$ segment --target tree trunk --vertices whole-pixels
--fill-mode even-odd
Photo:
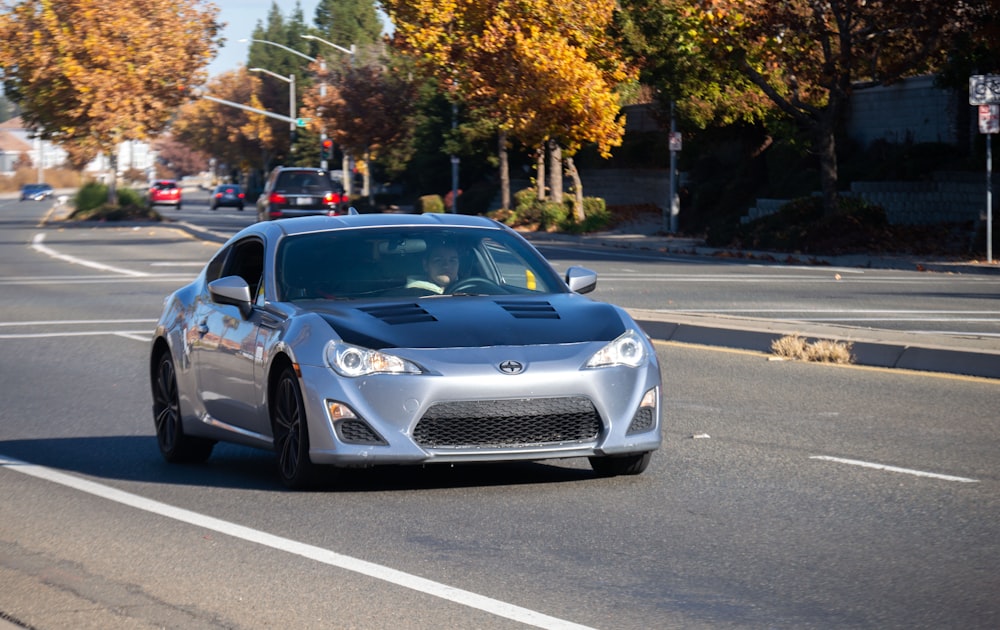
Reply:
[[[582,224],[585,218],[585,214],[583,200],[583,188],[581,179],[572,157],[567,157],[565,160],[567,173],[571,177],[573,182],[574,200],[573,209],[575,220],[577,224]]]
[[[118,164],[117,147],[109,152],[108,157],[110,174],[109,172],[108,192],[107,203],[111,206],[117,206],[117,168]]]
[[[498,146],[499,170],[501,189],[501,208],[507,210],[511,208],[511,202],[510,179],[508,154],[507,145],[507,130],[501,129],[499,133]]]
[[[539,201],[546,201],[546,187],[545,183],[546,179],[545,157],[546,155],[545,146],[543,143],[536,151],[536,196]]]
[[[835,119],[831,120],[833,112],[829,112],[821,119],[818,131],[817,147],[820,161],[820,179],[823,202],[823,212],[825,216],[832,216],[838,211],[838,168],[836,150],[836,126]]]
[[[552,139],[548,140],[549,156],[549,185],[551,201],[557,203],[563,203],[563,181],[562,158],[561,148],[556,140]]]

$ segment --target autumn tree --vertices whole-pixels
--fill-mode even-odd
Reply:
[[[204,152],[194,149],[189,145],[178,141],[170,134],[165,134],[154,141],[153,146],[160,162],[170,166],[172,177],[177,178],[202,172],[206,170],[208,166],[209,158]]]
[[[335,71],[319,69],[318,74],[319,83],[304,96],[305,110],[313,120],[313,125],[324,132],[348,154],[361,159],[365,167],[365,190],[370,195],[370,166],[372,159],[382,153],[406,146],[412,127],[409,120],[415,95],[415,87],[405,74],[380,63],[367,63],[340,68]]]
[[[552,3],[541,0],[387,0],[382,2],[395,26],[395,44],[418,60],[456,100],[467,99],[471,110],[483,112],[494,121],[502,137],[508,133],[537,148],[549,141],[551,147],[570,156],[584,143],[595,143],[603,156],[620,144],[624,129],[614,87],[630,76],[608,34],[615,3],[611,0],[583,0],[567,3]],[[561,162],[550,176],[553,183],[561,186]],[[554,200],[561,202],[558,186],[553,186]]]
[[[735,69],[757,86],[779,109],[813,134],[815,150],[819,158],[824,210],[829,215],[836,211],[838,200],[837,132],[841,127],[852,95],[860,90],[891,83],[905,77],[940,69],[955,37],[964,30],[970,30],[984,3],[976,0],[787,0],[779,3],[768,0],[702,0],[692,5],[687,16],[699,18],[700,51],[712,55],[722,67]]]
[[[181,107],[171,128],[173,139],[195,150],[214,156],[230,169],[244,172],[263,171],[272,156],[270,148],[273,144],[272,129],[267,116],[206,99],[199,99]],[[205,86],[204,94],[259,110],[264,109],[258,95],[261,89],[261,80],[242,67],[215,77]]]
[[[217,8],[195,0],[61,0],[57,2],[40,2],[29,0],[3,0],[0,10],[0,60],[6,92],[21,108],[23,120],[37,131],[42,138],[63,146],[71,155],[106,154],[116,172],[117,145],[129,140],[145,140],[165,127],[178,106],[190,97],[188,87],[205,81],[205,69],[218,45]],[[114,176],[109,191],[109,203],[116,202]]]

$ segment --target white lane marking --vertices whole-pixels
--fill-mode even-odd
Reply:
[[[154,262],[149,265],[155,267],[201,267],[205,266],[205,262]]]
[[[122,332],[115,332],[114,335],[123,337],[125,338],[142,342],[149,342],[152,340],[152,336],[150,334]]]
[[[145,336],[140,340],[149,341],[149,331],[75,331],[73,332],[33,333],[14,333],[0,334],[0,339],[22,339],[45,338],[73,337],[108,335],[128,336],[132,335]]]
[[[338,553],[330,550],[278,536],[150,499],[57,471],[53,469],[13,459],[0,454],[0,467],[65,486],[137,509],[309,559],[318,562],[370,577],[528,625],[546,629],[588,630],[588,627],[495,599],[374,563]]]
[[[828,461],[850,465],[918,476],[942,480],[966,483],[978,483],[979,480],[968,478],[941,474],[880,464],[858,460],[827,456],[812,455],[809,459]]]
[[[45,236],[44,232],[35,235],[33,241],[32,248],[39,252],[54,258],[70,263],[129,276],[144,277],[149,275],[148,273],[120,268],[68,255],[62,254],[44,245],[43,243]]]
[[[40,326],[63,325],[70,325],[93,324],[97,325],[130,324],[152,324],[156,322],[156,319],[147,319],[116,319],[112,320],[108,319],[92,320],[43,320],[19,322],[0,322],[0,327]]]
[[[90,278],[79,277],[75,278],[49,279],[26,278],[22,279],[0,279],[0,285],[43,285],[62,284],[66,285],[75,284],[113,284],[141,282],[145,283],[156,282],[168,282],[176,284],[187,283],[193,280],[195,276],[164,275],[146,274],[142,276],[106,276]]]

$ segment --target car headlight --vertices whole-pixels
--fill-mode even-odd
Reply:
[[[382,352],[340,342],[332,342],[327,346],[326,355],[328,363],[339,375],[347,377],[355,377],[376,374],[418,374],[422,372],[418,366],[411,362],[396,356]]]
[[[609,343],[593,355],[585,364],[585,368],[596,368],[622,365],[637,367],[643,364],[646,359],[646,352],[645,345],[639,335],[633,330],[629,330]]]

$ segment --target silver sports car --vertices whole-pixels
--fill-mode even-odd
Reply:
[[[320,471],[383,464],[422,464],[587,457],[598,475],[640,474],[661,442],[660,369],[649,339],[623,309],[582,296],[596,287],[596,273],[571,266],[562,279],[533,247],[513,230],[486,218],[443,214],[387,215],[295,218],[255,224],[234,235],[213,257],[195,281],[170,295],[154,332],[149,365],[156,436],[163,457],[170,462],[206,460],[218,440],[275,450],[280,480],[292,489],[314,484]]]

